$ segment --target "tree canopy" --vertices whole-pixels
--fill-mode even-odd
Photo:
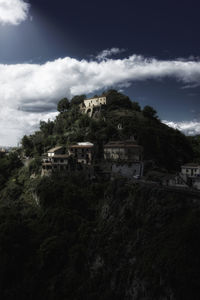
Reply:
[[[62,113],[63,112],[67,111],[69,109],[70,103],[68,99],[66,98],[61,99],[58,103],[57,108],[58,111]]]

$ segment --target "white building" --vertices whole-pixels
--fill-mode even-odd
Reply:
[[[189,186],[197,189],[200,190],[200,164],[196,163],[189,163],[182,166],[181,167],[181,176]]]
[[[95,98],[92,98],[84,100],[85,107],[88,108],[97,106],[106,105],[106,97],[99,97]]]
[[[200,175],[200,165],[196,163],[190,163],[186,164],[182,166],[181,167],[181,171],[182,175],[186,175],[188,177],[199,177]]]
[[[64,154],[64,147],[60,146],[56,146],[58,147],[55,147],[51,149],[50,148],[47,152],[48,157],[54,157],[55,155]]]
[[[97,98],[92,98],[84,100],[84,102],[79,105],[80,109],[82,112],[87,114],[91,117],[93,113],[94,109],[95,108],[100,107],[100,109],[102,105],[106,105],[107,103],[106,97],[95,97]]]

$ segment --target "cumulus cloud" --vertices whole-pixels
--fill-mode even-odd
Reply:
[[[176,122],[164,120],[163,123],[164,123],[170,127],[177,129],[183,132],[184,134],[189,135],[191,136],[200,134],[200,122],[198,121],[188,121]]]
[[[21,140],[24,134],[30,134],[37,130],[39,125],[39,121],[42,120],[47,121],[48,119],[52,120],[56,117],[57,113],[56,112],[34,113],[25,112],[21,111],[17,111],[14,109],[7,107],[3,107],[5,108],[1,108],[0,117],[0,129],[1,127],[0,136],[0,146],[14,146],[18,144]]]
[[[6,128],[7,123],[3,124],[5,118],[2,119],[2,112],[6,107],[7,111],[15,111],[15,117],[12,123],[18,128],[20,123],[20,131],[23,135],[23,126],[28,129],[26,121],[23,121],[22,115],[32,116],[34,123],[38,122],[40,118],[46,114],[56,110],[56,104],[59,99],[66,96],[70,98],[77,94],[87,94],[111,87],[124,87],[129,86],[131,82],[152,79],[158,79],[167,77],[171,77],[185,84],[200,84],[200,62],[196,60],[170,60],[166,61],[135,55],[121,59],[108,59],[100,61],[94,60],[79,60],[68,57],[45,63],[41,65],[37,64],[32,64],[0,65],[0,112],[1,128]],[[1,139],[1,132],[0,135],[0,145],[2,144]],[[17,121],[18,115],[21,122]],[[10,122],[14,114],[12,114]],[[7,132],[11,132],[10,128]]]
[[[113,55],[116,55],[121,53],[125,51],[125,49],[114,48],[114,47],[110,49],[106,49],[100,52],[96,57],[98,61],[104,60]]]
[[[29,4],[25,2],[23,1],[25,0],[0,0],[0,24],[6,25],[5,24],[17,25],[26,20],[28,15],[29,8]]]

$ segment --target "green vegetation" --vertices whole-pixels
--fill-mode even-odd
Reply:
[[[195,135],[197,136],[192,136],[188,137],[188,139],[192,146],[194,154],[194,162],[200,163],[200,135]]]
[[[69,105],[68,99],[64,98],[58,104],[58,109],[61,113],[57,116],[55,121],[40,122],[40,130],[28,137],[26,135],[22,140],[22,144],[25,155],[33,157],[42,155],[48,149],[58,144],[66,146],[70,143],[76,142],[89,141],[93,142],[98,146],[99,157],[103,157],[102,146],[110,140],[119,140],[128,139],[132,136],[136,137],[139,144],[143,146],[144,150],[144,160],[151,160],[157,168],[164,168],[170,171],[177,171],[183,163],[188,162],[193,160],[194,153],[190,142],[180,131],[170,128],[166,125],[162,124],[158,118],[156,110],[149,106],[144,106],[143,111],[137,102],[133,102],[126,96],[114,90],[109,90],[101,95],[107,97],[107,105],[102,107],[100,114],[96,117],[91,118],[84,114],[80,114],[79,105],[85,99],[85,95],[77,96],[73,97]],[[122,130],[117,129],[120,123],[122,126]]]
[[[85,179],[84,173],[76,174],[65,177],[57,175],[40,179],[28,179],[28,170],[23,170],[16,179],[15,188],[19,187],[17,199],[16,194],[7,192],[0,195],[0,293],[1,299],[17,299],[20,294],[20,299],[51,299],[55,300],[72,299],[95,299],[130,299],[132,293],[138,294],[138,300],[147,297],[151,300],[173,297],[178,300],[199,299],[199,254],[200,222],[198,197],[186,192],[172,192],[153,187],[127,185],[126,181],[121,179],[105,183],[92,183]],[[30,180],[33,193],[37,193],[40,205],[28,203],[24,191],[30,190]],[[23,181],[25,187],[19,189]],[[13,191],[13,186],[8,188]]]
[[[200,268],[199,251],[200,231],[199,194],[192,191],[172,191],[153,185],[145,185],[141,183],[129,183],[125,178],[118,178],[112,181],[101,179],[94,181],[88,179],[84,171],[74,172],[72,171],[41,178],[41,155],[50,148],[59,144],[65,146],[72,142],[90,141],[95,143],[96,151],[96,159],[102,158],[104,144],[110,140],[123,140],[135,136],[144,149],[144,158],[153,170],[176,171],[182,163],[199,159],[199,137],[187,138],[177,130],[172,129],[161,123],[155,110],[147,105],[143,110],[137,102],[133,102],[126,96],[114,90],[102,94],[107,96],[108,104],[102,108],[98,115],[90,118],[85,114],[80,114],[79,105],[85,99],[84,95],[74,97],[70,103],[65,97],[58,104],[59,114],[54,121],[40,122],[40,130],[29,136],[22,137],[22,149],[0,158],[0,299],[7,300],[26,299],[59,300],[67,299],[74,300],[147,299],[151,300],[172,299],[178,300],[199,299]],[[19,154],[23,159],[23,163],[19,158]]]

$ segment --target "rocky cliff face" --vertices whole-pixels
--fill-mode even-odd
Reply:
[[[199,249],[200,243],[200,216],[199,195],[191,192],[168,190],[152,186],[128,185],[122,182],[114,181],[105,194],[105,201],[101,207],[101,211],[98,218],[98,224],[90,245],[91,255],[90,259],[91,285],[95,298],[100,299],[116,299],[137,300],[146,299],[151,300],[160,299],[199,299],[200,295],[198,285],[200,281],[199,267],[200,267]]]

